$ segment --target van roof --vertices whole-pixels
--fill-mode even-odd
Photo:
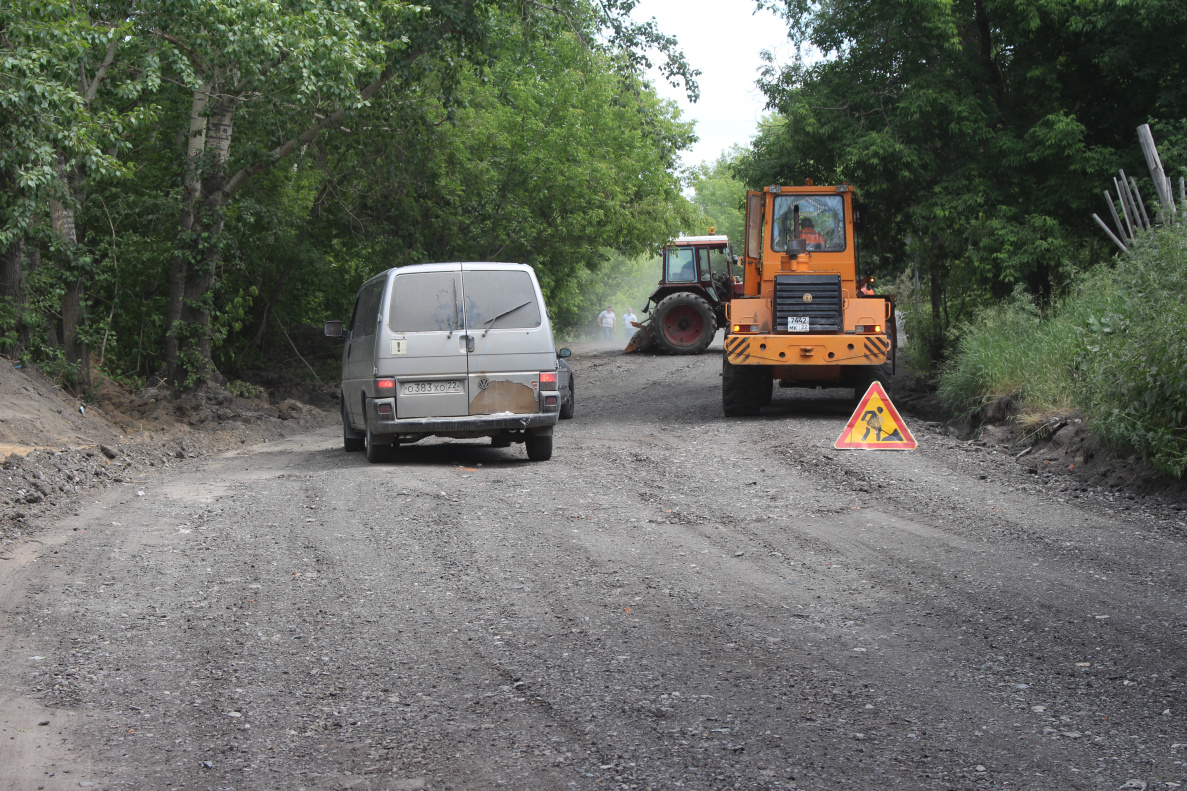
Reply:
[[[425,271],[448,271],[490,269],[498,269],[534,271],[532,267],[525,264],[509,262],[438,262],[435,263],[411,264],[387,270],[388,272],[397,271],[401,273],[409,273]]]

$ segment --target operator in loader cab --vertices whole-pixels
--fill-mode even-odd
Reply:
[[[825,237],[814,228],[814,223],[811,218],[805,217],[800,220],[800,229],[799,238],[804,240],[809,250],[823,250],[826,242]]]

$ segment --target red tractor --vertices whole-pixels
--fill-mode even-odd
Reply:
[[[675,239],[664,247],[662,278],[641,311],[650,316],[635,325],[639,328],[626,348],[625,352],[658,350],[671,354],[699,354],[709,346],[718,328],[727,326],[725,306],[734,296],[742,294],[742,285],[733,276],[732,265],[737,262],[726,235],[710,235]]]

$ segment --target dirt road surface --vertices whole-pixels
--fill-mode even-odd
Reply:
[[[521,446],[497,450],[477,442],[430,441],[405,449],[393,464],[369,465],[327,430],[163,470],[109,491],[1,563],[0,787],[16,789],[840,789],[1154,789],[1186,784],[1184,527],[1171,515],[1055,477],[1043,486],[1008,454],[953,438],[937,425],[912,424],[921,448],[907,454],[831,450],[851,407],[825,394],[783,390],[759,419],[725,419],[720,413],[720,354],[681,358],[577,353],[577,418],[558,426],[552,462],[529,463]]]

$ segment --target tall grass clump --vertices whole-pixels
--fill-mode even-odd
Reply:
[[[1187,470],[1187,229],[1177,227],[1159,230],[1108,265],[1100,265],[1086,275],[1044,315],[1019,291],[1008,301],[983,311],[961,335],[956,351],[940,374],[940,394],[949,408],[968,414],[997,399],[1010,398],[1021,412],[1034,414],[1075,407],[1086,413],[1093,431],[1117,450],[1135,451],[1164,473],[1181,478]]]
[[[939,379],[939,395],[949,409],[969,415],[996,401],[1007,401],[1033,412],[1048,412],[1073,407],[1075,345],[1074,340],[1059,322],[1044,319],[1031,297],[1019,289],[1006,301],[982,310],[970,325],[962,329],[955,344],[955,353],[941,369]]]

